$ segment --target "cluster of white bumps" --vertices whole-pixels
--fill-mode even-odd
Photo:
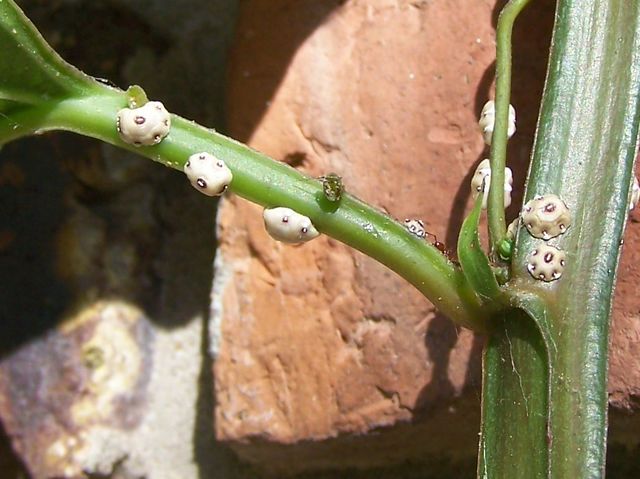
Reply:
[[[495,102],[490,99],[484,106],[481,112],[479,123],[480,128],[486,145],[491,145],[495,124]],[[507,132],[508,138],[512,137],[516,130],[516,113],[513,106],[509,105],[508,123]]]
[[[471,180],[471,187],[473,198],[477,198],[481,193],[483,196],[482,208],[486,210],[491,179],[491,173],[490,162],[487,158],[479,163]],[[487,145],[491,144],[495,123],[495,102],[491,99],[483,107],[479,121],[479,125],[485,142]],[[506,166],[504,176],[504,208],[510,207],[513,181],[513,174],[511,169]],[[509,105],[508,135],[509,139],[514,134],[516,129],[515,122],[515,110],[512,105]]]
[[[161,102],[155,101],[150,101],[139,107],[135,108],[123,108],[117,113],[116,128],[122,140],[127,143],[136,146],[153,146],[161,142],[169,133],[171,122],[170,115]],[[202,193],[209,196],[220,196],[227,190],[233,179],[233,174],[223,160],[207,152],[193,153],[184,164],[184,171],[192,186]],[[320,235],[309,218],[285,207],[277,207],[264,210],[263,216],[266,230],[274,239],[287,243],[300,243],[308,241]]]
[[[556,195],[548,194],[549,195],[538,196],[531,200],[525,205],[521,214],[522,221],[531,235],[546,241],[565,233],[571,224],[570,211],[564,202]],[[534,278],[549,282],[560,278],[566,264],[566,253],[555,246],[543,243],[531,252],[528,258],[527,269]],[[633,209],[640,199],[640,184],[635,176],[632,188],[629,210]]]
[[[471,187],[473,199],[478,197],[476,196],[483,194],[482,208],[486,210],[491,178],[490,160],[484,159],[479,164],[471,180]],[[506,166],[504,177],[504,207],[507,208],[511,203],[511,196],[513,180],[512,170]]]
[[[567,205],[555,194],[538,195],[525,204],[521,213],[521,219],[526,229],[533,237],[547,241],[565,233],[571,224],[571,216]],[[528,255],[527,269],[534,278],[547,282],[557,280],[562,276],[566,263],[566,253],[559,248],[543,242]]]
[[[571,217],[567,205],[556,195],[549,194],[542,196],[537,196],[525,205],[519,217],[510,224],[507,231],[507,238],[514,240],[521,220],[527,230],[532,236],[544,241],[529,254],[527,261],[527,269],[534,278],[547,282],[557,280],[562,276],[566,263],[566,253],[555,246],[548,244],[547,241],[566,232],[571,224]],[[478,166],[471,180],[472,195],[475,199],[479,194],[483,195],[482,207],[486,209],[491,178],[490,160],[483,160]],[[495,124],[495,101],[488,101],[483,107],[479,123],[485,144],[491,145]],[[505,168],[504,207],[507,208],[511,203],[513,176],[511,169]],[[516,114],[513,106],[509,105],[507,132],[508,138],[512,137],[516,130]],[[632,195],[631,204],[640,199],[640,185],[635,181]]]

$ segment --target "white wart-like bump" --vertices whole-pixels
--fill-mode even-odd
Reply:
[[[264,209],[263,216],[265,227],[270,236],[275,240],[290,244],[301,243],[308,241],[320,235],[309,218],[296,212],[290,208],[282,207]]]
[[[566,264],[566,257],[565,252],[554,246],[542,243],[531,252],[528,258],[527,265],[527,269],[534,278],[542,281],[549,282],[559,279],[562,275]]]
[[[546,240],[550,239],[565,233],[571,224],[571,217],[570,212],[567,206],[557,195],[551,194],[537,196],[525,204],[521,213],[522,222],[532,236]]]
[[[484,141],[486,145],[491,145],[495,124],[495,102],[490,99],[484,106],[481,112],[481,116],[478,123],[482,133]],[[508,138],[512,137],[516,130],[516,113],[513,106],[509,105],[507,133]]]
[[[404,221],[405,227],[408,232],[420,238],[426,238],[426,232],[423,221],[418,219],[405,219]]]
[[[136,146],[151,146],[160,143],[168,134],[170,129],[171,123],[170,115],[161,102],[155,101],[151,101],[138,108],[125,108],[120,110],[117,115],[116,126],[118,132],[122,140],[127,143]]]
[[[233,176],[231,171],[226,165],[224,161],[207,152],[200,152],[190,156],[184,167],[184,171],[193,187],[202,193],[209,196],[218,196],[223,194],[227,189],[231,183]]]
[[[472,195],[475,200],[481,193],[483,196],[482,208],[486,210],[491,179],[490,159],[484,159],[479,163],[471,180],[471,185]],[[504,175],[504,207],[507,208],[511,203],[512,199],[511,197],[513,181],[513,174],[510,168],[506,167]]]

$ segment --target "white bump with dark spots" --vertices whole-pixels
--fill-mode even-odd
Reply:
[[[557,195],[551,194],[541,196],[537,196],[525,204],[521,213],[522,221],[529,232],[532,236],[546,240],[550,239],[565,233],[571,224],[571,217],[570,212],[567,206]]]
[[[536,279],[548,282],[556,280],[562,276],[566,263],[566,256],[565,252],[554,246],[543,243],[535,248],[528,257],[527,265],[527,269],[532,276]]]
[[[424,224],[421,220],[415,219],[405,219],[404,222],[406,229],[412,234],[420,238],[426,238],[426,232]]]
[[[263,216],[265,227],[270,236],[276,240],[283,242],[292,244],[305,242],[317,237],[319,233],[314,226],[309,218],[296,212],[290,208],[282,207],[264,209]]]
[[[151,146],[159,143],[168,135],[171,124],[170,115],[161,102],[155,101],[151,101],[138,108],[124,108],[119,111],[117,115],[116,126],[118,132],[122,140],[127,143],[136,146]]]
[[[184,171],[193,187],[202,193],[209,196],[218,196],[223,194],[231,183],[233,176],[231,171],[226,165],[224,161],[207,152],[200,152],[190,156],[184,167]]]

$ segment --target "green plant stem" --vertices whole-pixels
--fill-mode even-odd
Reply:
[[[376,259],[409,281],[441,310],[459,324],[478,331],[484,330],[483,316],[479,299],[466,281],[460,269],[429,243],[409,233],[403,225],[351,195],[344,194],[338,207],[324,198],[320,181],[306,177],[286,164],[275,161],[242,144],[192,122],[173,115],[170,135],[156,146],[136,148],[123,142],[116,131],[115,120],[118,109],[128,106],[125,92],[96,83],[91,94],[82,98],[51,102],[34,107],[26,107],[13,111],[10,118],[0,119],[0,137],[5,141],[36,132],[51,130],[65,130],[96,138],[137,153],[181,171],[190,154],[201,151],[211,152],[226,162],[235,175],[229,191],[264,207],[287,206],[309,217],[318,230]]]
[[[512,53],[512,33],[515,20],[524,7],[528,4],[531,0],[511,0],[502,10],[498,20],[496,32],[496,85],[495,108],[495,123],[490,152],[491,178],[487,209],[490,245],[490,250],[494,251],[506,235],[506,225],[504,203],[504,183],[508,137],[507,135],[511,85]]]
[[[482,299],[488,303],[493,303],[491,307],[499,307],[502,292],[490,263],[485,253],[482,248],[478,232],[478,228],[482,207],[483,200],[482,195],[478,195],[475,201],[475,205],[463,223],[458,240],[458,258],[464,274],[468,281]]]
[[[224,160],[234,174],[229,191],[266,207],[287,206],[309,217],[319,231],[335,238],[378,260],[410,282],[441,310],[457,323],[479,331],[484,330],[483,311],[480,300],[466,279],[460,268],[427,242],[409,233],[402,224],[346,193],[337,206],[324,197],[320,180],[306,177],[284,163],[277,162],[238,142],[177,116],[173,116],[170,134],[158,145],[136,148],[123,142],[116,129],[117,111],[146,99],[143,90],[136,86],[127,93],[100,83],[68,64],[47,44],[34,26],[12,0],[0,0],[0,42],[3,52],[0,62],[0,144],[25,135],[52,130],[67,130],[98,139],[135,152],[181,171],[189,156],[196,152],[207,151]]]
[[[517,478],[524,479],[546,477],[549,461],[547,449],[548,373],[548,362],[546,346],[534,321],[520,308],[497,313],[490,319],[491,331],[483,355],[482,423],[478,463],[478,477],[485,479]]]

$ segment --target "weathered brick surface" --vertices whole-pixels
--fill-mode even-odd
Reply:
[[[218,354],[215,364],[217,437],[233,444],[241,456],[272,467],[283,454],[302,455],[305,461],[286,462],[288,470],[334,465],[372,465],[425,455],[474,455],[481,339],[451,326],[416,290],[378,263],[324,236],[300,248],[277,244],[265,234],[259,208],[233,197],[225,200],[219,214],[219,242],[215,302],[220,322]],[[468,195],[464,178],[482,153],[483,145],[475,120],[489,90],[488,78],[494,54],[492,18],[494,2],[295,2],[254,0],[245,4],[238,29],[232,64],[228,109],[230,133],[266,153],[314,176],[333,171],[341,175],[348,191],[399,218],[423,218],[429,231],[451,244],[462,218]],[[442,415],[469,439],[444,448]],[[466,406],[462,415],[453,405],[462,397]],[[412,440],[394,448],[404,434]],[[349,439],[376,430],[376,435]]]

